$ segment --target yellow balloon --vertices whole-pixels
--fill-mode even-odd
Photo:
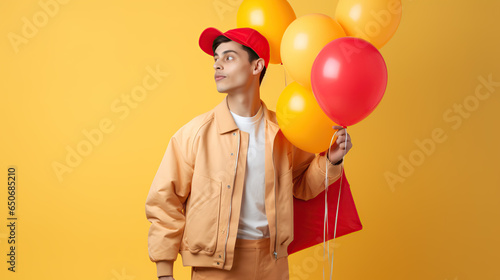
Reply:
[[[339,0],[336,10],[335,17],[344,29],[347,35],[357,37],[365,40],[369,42],[379,49],[389,41],[396,31],[400,23],[402,11],[401,0]]]
[[[249,27],[258,31],[268,40],[270,47],[270,63],[277,64],[281,64],[280,49],[281,41],[283,34],[290,23],[296,19],[296,16],[292,7],[286,0],[244,0],[240,5],[237,14],[237,28]]]
[[[278,98],[276,112],[278,123],[282,132],[289,141],[297,147],[305,151],[312,153],[319,153],[328,150],[332,136],[333,136],[336,130],[331,127],[336,125],[322,110],[319,106],[314,96],[313,92],[307,89],[296,82],[292,82],[284,89]],[[335,143],[337,137],[336,135],[332,143]]]
[[[311,71],[314,60],[323,47],[331,41],[338,38],[346,35],[340,24],[330,17],[326,15],[317,13],[308,14],[298,18],[289,25],[284,34],[281,43],[281,57],[285,68],[293,79],[308,89],[312,89],[311,84]]]

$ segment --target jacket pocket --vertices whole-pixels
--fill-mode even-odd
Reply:
[[[217,235],[219,223],[220,209],[221,182],[199,174],[194,174],[193,176],[190,196],[186,205],[186,221],[184,233],[184,241],[188,250],[193,253],[203,252],[206,254],[211,255],[215,252],[217,240]]]

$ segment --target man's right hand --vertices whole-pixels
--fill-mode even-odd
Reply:
[[[158,277],[158,280],[176,280],[172,277],[174,276],[162,276]]]

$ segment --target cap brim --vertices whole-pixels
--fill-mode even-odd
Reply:
[[[202,50],[206,53],[212,56],[214,55],[212,48],[213,42],[218,36],[223,35],[223,32],[215,28],[211,27],[209,27],[204,30],[201,34],[199,40],[199,45]]]

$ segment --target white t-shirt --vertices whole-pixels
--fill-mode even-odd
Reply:
[[[231,112],[236,124],[240,130],[249,133],[249,143],[247,155],[247,165],[245,175],[245,179],[239,224],[237,238],[246,239],[259,239],[269,237],[269,229],[265,209],[265,120],[263,116],[262,104],[255,116],[249,117],[243,117]]]

